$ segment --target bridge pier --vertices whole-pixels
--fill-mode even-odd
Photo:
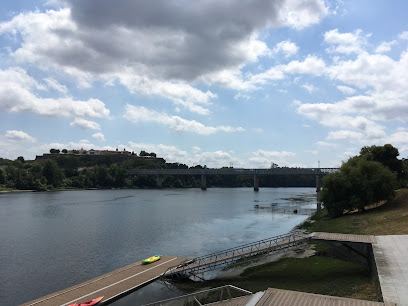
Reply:
[[[156,184],[157,188],[162,188],[163,180],[163,176],[161,175],[157,175],[156,178]]]
[[[203,173],[201,176],[201,190],[205,190],[207,189],[206,182],[206,177]]]
[[[320,182],[320,175],[316,175],[316,192],[320,192],[321,191]]]
[[[254,175],[254,191],[259,191],[259,179],[258,175]]]

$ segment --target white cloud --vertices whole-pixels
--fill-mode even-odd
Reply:
[[[360,132],[353,131],[347,130],[338,130],[340,131],[329,132],[327,139],[336,140],[342,139],[353,140],[361,140],[364,138],[364,134]]]
[[[339,129],[328,133],[328,139],[346,140],[354,144],[377,144],[388,140],[383,122],[390,121],[408,122],[408,89],[405,84],[408,84],[408,76],[406,72],[408,68],[408,52],[403,52],[397,61],[385,55],[379,54],[370,54],[363,52],[354,60],[336,61],[333,66],[327,66],[326,75],[332,80],[359,87],[366,90],[365,94],[358,94],[339,101],[322,103],[296,103],[298,113],[318,122],[323,125]],[[355,90],[347,86],[339,85],[338,89],[349,95],[355,94]]]
[[[67,94],[68,92],[68,90],[66,86],[61,84],[56,80],[52,78],[44,78],[44,81],[47,83],[48,87],[49,87],[63,94]]]
[[[366,37],[370,37],[370,34],[366,35],[363,35],[362,30],[358,29],[353,33],[339,33],[338,28],[333,30],[329,31],[324,34],[324,41],[331,45],[327,50],[328,52],[333,53],[337,53],[350,54],[355,53],[359,54],[363,52],[364,48],[367,43]]]
[[[282,67],[283,71],[293,74],[308,74],[319,75],[317,76],[324,74],[326,71],[326,66],[325,62],[321,59],[317,57],[312,55],[308,55],[305,59],[305,60],[301,62],[297,61],[293,61]]]
[[[178,83],[153,80],[143,76],[139,76],[129,70],[125,73],[116,74],[122,84],[126,86],[132,93],[140,92],[147,95],[155,95],[164,96],[173,101],[177,105],[181,105],[193,112],[204,115],[209,114],[209,110],[207,107],[211,105],[211,100],[218,96],[210,91],[204,92],[195,88],[188,84],[183,82],[176,82]]]
[[[282,41],[278,43],[272,51],[274,53],[282,53],[286,56],[284,57],[289,57],[295,55],[298,51],[299,49],[297,45],[289,40],[285,41]]]
[[[388,42],[383,42],[376,48],[375,52],[378,53],[385,53],[391,51],[391,47],[397,43],[397,41],[395,40]]]
[[[210,126],[206,126],[201,123],[194,120],[190,120],[184,119],[178,116],[171,116],[167,114],[154,111],[141,106],[137,107],[132,105],[127,105],[125,111],[124,118],[130,121],[135,123],[144,122],[153,122],[168,126],[173,130],[179,132],[191,132],[202,135],[210,135],[219,132],[241,132],[245,130],[241,127],[220,126],[214,127]]]
[[[324,1],[308,1],[288,0],[283,3],[279,16],[280,21],[284,24],[292,27],[299,30],[304,28],[310,25],[318,23],[320,19],[328,14],[328,9],[325,5]],[[313,14],[310,13],[313,12]]]
[[[201,148],[197,146],[193,146],[192,151],[195,155],[196,154],[200,152],[201,152]]]
[[[70,123],[70,126],[78,127],[84,129],[99,130],[101,129],[99,124],[97,122],[91,121],[81,118],[75,118],[75,120],[74,121]]]
[[[339,85],[338,87],[337,85],[337,89],[344,93],[344,94],[351,95],[355,93],[356,91],[356,90],[350,87],[346,86]]]
[[[105,140],[105,138],[103,134],[99,132],[94,134],[93,133],[92,138],[93,138],[98,141],[104,142]]]
[[[317,90],[317,88],[312,84],[303,84],[301,87],[305,89],[310,93],[311,93]]]
[[[55,99],[51,98],[42,98],[34,93],[38,90],[45,90],[44,86],[40,84],[31,77],[21,68],[10,68],[6,70],[0,70],[0,111],[9,112],[30,112],[39,115],[61,117],[69,117],[73,116],[105,118],[109,116],[110,111],[106,108],[104,103],[97,99],[90,99],[86,101],[75,100],[69,97]]]
[[[301,166],[292,161],[296,155],[295,153],[286,151],[269,151],[260,150],[253,152],[253,156],[248,159],[254,167],[259,168],[269,168],[272,162],[281,166],[290,166],[288,167],[297,166]]]
[[[321,147],[330,148],[335,148],[338,146],[334,143],[332,143],[321,141],[317,141],[316,144],[317,145]]]
[[[387,138],[387,143],[391,143],[392,144],[399,149],[400,157],[408,154],[408,129],[404,128],[400,128],[395,132],[388,137]]]
[[[7,130],[5,136],[8,140],[15,141],[25,141],[32,142],[32,143],[36,141],[36,139],[25,132],[18,130]]]
[[[156,153],[158,157],[162,157],[168,162],[179,162],[189,164],[189,158],[191,158],[187,151],[176,148],[178,147],[161,144],[143,143],[138,143],[130,141],[128,144],[129,149],[139,154],[139,152],[143,150],[148,152],[152,152]]]
[[[398,38],[404,40],[408,40],[408,31],[405,31],[401,33],[398,35]]]

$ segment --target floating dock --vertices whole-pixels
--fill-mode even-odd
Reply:
[[[100,296],[104,296],[102,302],[107,302],[112,301],[131,292],[140,287],[154,281],[158,278],[170,267],[178,264],[188,259],[186,258],[163,255],[160,260],[148,265],[142,265],[142,261],[140,261],[106,274],[85,282],[57,292],[29,302],[22,305],[36,305],[40,306],[51,305],[69,305],[73,303],[79,303],[91,300]]]

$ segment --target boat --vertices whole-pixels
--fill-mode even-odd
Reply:
[[[142,261],[142,265],[144,265],[152,263],[159,260],[160,259],[162,255],[156,255],[151,257],[150,257]]]
[[[95,305],[100,302],[103,298],[105,296],[100,296],[102,297],[99,297],[90,301],[82,303],[75,303],[68,305],[71,306],[90,306]]]

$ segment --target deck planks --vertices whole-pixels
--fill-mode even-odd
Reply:
[[[164,255],[160,260],[148,265],[142,265],[141,261],[135,263],[98,277],[85,282],[57,292],[23,304],[24,306],[67,305],[76,302],[85,302],[100,296],[104,296],[102,303],[127,293],[135,289],[156,279],[170,267],[180,263],[188,258],[169,256]]]
[[[330,233],[320,232],[316,232],[310,237],[314,240],[325,240],[343,242],[351,242],[364,243],[371,244],[376,243],[376,237],[372,235],[360,235],[352,234]]]
[[[330,296],[315,294],[300,292],[278,289],[272,288],[267,289],[262,297],[255,306],[288,306],[295,305],[300,306],[305,305],[313,305],[320,306],[318,305],[355,306],[377,306],[384,305],[384,303],[361,300]]]

